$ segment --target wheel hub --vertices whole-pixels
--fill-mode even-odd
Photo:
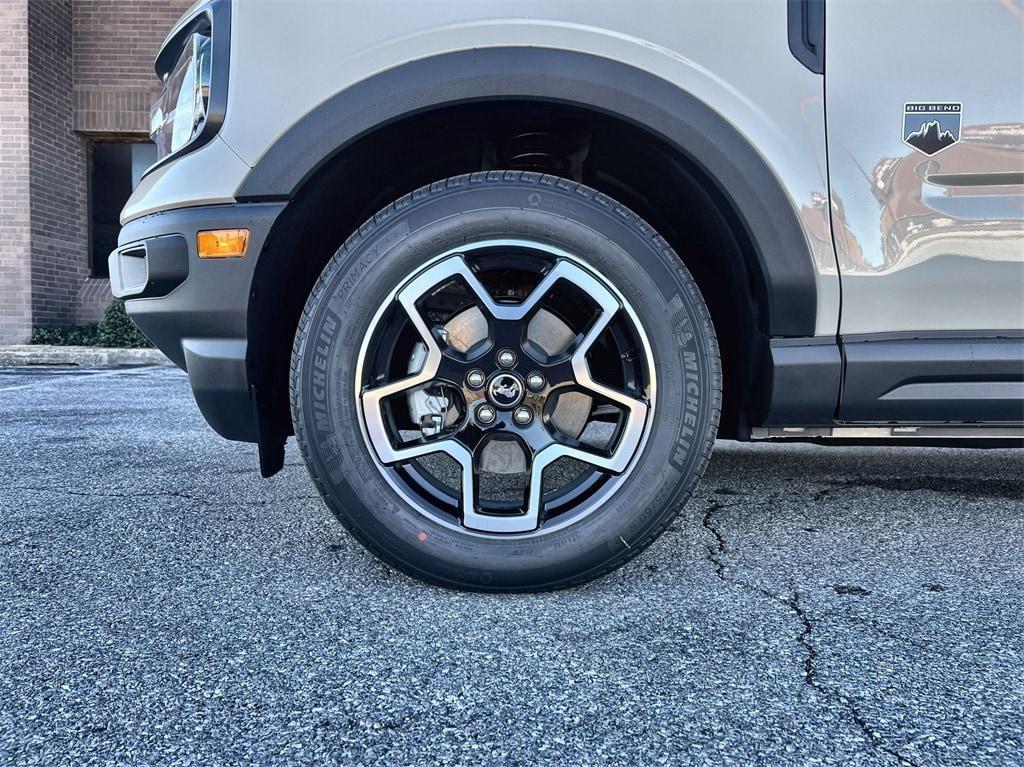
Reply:
[[[490,402],[500,409],[507,410],[515,407],[522,402],[525,392],[525,384],[518,374],[506,371],[498,373],[492,376],[487,387],[487,397]]]

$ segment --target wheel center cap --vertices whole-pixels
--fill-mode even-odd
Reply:
[[[504,372],[493,376],[487,387],[487,397],[495,407],[506,409],[514,407],[522,401],[525,391],[525,384],[518,375],[508,372]]]

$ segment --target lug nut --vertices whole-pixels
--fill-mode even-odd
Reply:
[[[505,368],[510,368],[516,363],[516,353],[509,349],[502,349],[497,356],[497,360],[499,365]]]
[[[486,381],[486,377],[483,371],[476,369],[469,371],[466,377],[466,382],[469,387],[474,389],[478,389],[482,387]]]
[[[527,378],[527,385],[531,390],[538,391],[544,388],[545,384],[544,376],[538,372],[531,372]]]
[[[533,415],[532,411],[526,407],[519,407],[514,410],[513,417],[518,425],[524,426],[528,424],[532,421]]]
[[[494,407],[485,403],[477,407],[475,413],[477,421],[483,424],[490,424],[496,419],[496,411]]]

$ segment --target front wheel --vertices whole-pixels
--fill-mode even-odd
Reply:
[[[308,300],[294,344],[291,383],[295,432],[309,470],[328,505],[353,535],[378,556],[403,571],[442,585],[496,591],[548,589],[577,584],[611,570],[639,553],[667,527],[691,493],[707,463],[717,426],[721,388],[720,360],[709,314],[697,286],[671,247],[635,214],[599,192],[559,178],[513,171],[453,177],[406,196],[379,212],[333,255]]]

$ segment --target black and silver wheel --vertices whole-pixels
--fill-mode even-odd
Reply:
[[[717,426],[721,371],[708,311],[692,279],[670,247],[634,214],[591,189],[556,178],[518,172],[457,177],[407,196],[380,213],[334,255],[308,300],[293,352],[292,397],[296,434],[312,474],[331,509],[368,548],[404,571],[447,585],[496,590],[551,588],[584,581],[627,561],[665,529],[695,485],[706,462]]]

